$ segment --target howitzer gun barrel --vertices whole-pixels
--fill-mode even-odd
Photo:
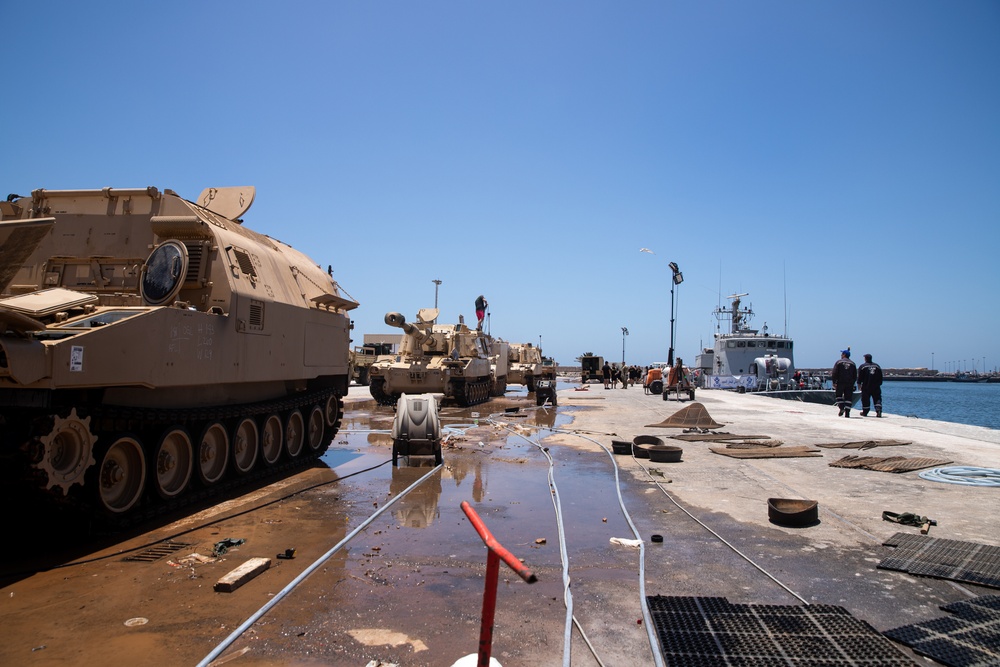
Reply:
[[[400,313],[396,312],[390,312],[385,315],[384,320],[386,324],[393,327],[400,328],[407,334],[413,336],[418,345],[422,344],[429,338],[429,334],[419,329],[406,321],[404,316]]]

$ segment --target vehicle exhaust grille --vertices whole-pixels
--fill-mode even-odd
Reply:
[[[250,306],[249,325],[252,330],[258,330],[263,329],[264,311],[264,305],[262,301],[251,300]]]
[[[234,248],[234,253],[241,270],[243,274],[250,276],[252,278],[256,278],[257,276],[251,257],[247,252],[237,248]]]

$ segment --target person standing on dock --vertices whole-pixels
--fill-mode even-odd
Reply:
[[[858,378],[856,365],[850,358],[850,347],[841,352],[841,357],[832,368],[831,375],[836,397],[836,403],[839,408],[839,416],[850,417],[850,410],[853,403],[853,392]]]
[[[883,379],[882,369],[878,364],[873,362],[871,354],[864,354],[865,363],[858,368],[857,384],[861,394],[862,416],[868,416],[870,409],[871,403],[873,399],[876,412],[876,417],[882,417],[882,406],[881,387]]]
[[[610,364],[606,360],[602,368],[602,374],[605,390],[610,389],[610,384],[612,376],[612,372]]]

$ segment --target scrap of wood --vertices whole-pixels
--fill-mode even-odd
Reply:
[[[737,435],[726,433],[687,433],[669,436],[673,439],[688,441],[718,441],[741,440],[764,439],[770,439],[770,435]]]
[[[851,468],[859,468],[876,471],[898,473],[919,470],[924,468],[937,467],[953,463],[949,460],[934,459],[923,457],[912,458],[900,457],[865,457],[853,455],[849,455],[828,464],[832,467]]]
[[[746,459],[773,458],[804,457],[815,457],[822,456],[820,450],[812,448],[808,446],[779,446],[775,447],[748,449],[739,449],[716,447],[708,448],[713,452],[734,458]]]
[[[729,442],[726,443],[726,449],[749,449],[772,448],[782,446],[784,441],[778,440],[749,440],[751,441]]]
[[[252,558],[247,561],[219,579],[214,586],[214,590],[218,592],[232,592],[251,580],[269,568],[271,563],[271,558]]]
[[[855,441],[840,443],[837,442],[816,444],[815,446],[825,448],[860,449],[867,449],[882,446],[896,446],[909,445],[913,441],[894,440],[890,439],[888,440],[875,440]]]

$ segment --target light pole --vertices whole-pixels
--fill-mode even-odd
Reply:
[[[435,285],[435,298],[434,307],[438,309],[438,289],[442,281],[438,279],[431,280]]]
[[[625,340],[629,333],[628,329],[625,327],[620,327],[623,335],[623,343],[622,362],[622,366],[624,369],[625,361]]]
[[[438,308],[438,291],[439,287],[442,282],[440,279],[433,279],[432,281],[435,285],[435,296],[434,307],[436,311]],[[436,323],[436,318],[435,316],[434,323]]]
[[[674,361],[675,322],[676,311],[674,294],[675,287],[683,282],[683,275],[675,262],[669,262],[669,266],[672,272],[671,291],[671,308],[670,331],[670,346],[668,352],[668,365],[673,367]]]

